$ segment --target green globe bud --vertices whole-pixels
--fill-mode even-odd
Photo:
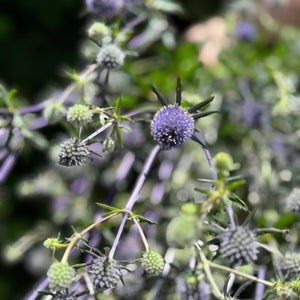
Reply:
[[[113,139],[109,138],[108,138],[104,141],[103,145],[104,147],[104,151],[106,151],[110,153],[112,153],[114,151],[115,147],[115,143]]]
[[[228,154],[223,152],[219,152],[213,159],[213,161],[214,165],[218,172],[225,174],[223,175],[228,175],[230,171],[237,169],[239,166],[239,164],[235,164],[233,161],[232,157]]]
[[[168,245],[175,248],[184,248],[192,245],[197,238],[198,232],[198,224],[196,215],[185,214],[181,214],[181,215],[171,220],[167,227],[166,233],[166,237]]]
[[[60,102],[54,102],[52,101],[48,103],[43,111],[43,115],[45,119],[47,119],[50,124],[53,124],[59,121],[63,118],[65,110],[65,109],[62,103]]]
[[[112,33],[111,29],[101,22],[95,22],[89,27],[88,31],[88,35],[91,39],[100,44],[104,43],[108,43],[111,42],[112,38],[112,36],[111,38]]]
[[[175,249],[174,261],[172,262],[178,267],[183,268],[188,266],[192,257],[194,256],[194,252],[193,252],[192,248],[186,248],[182,249]]]
[[[76,273],[74,269],[66,263],[60,262],[54,262],[50,267],[47,273],[47,274],[49,281],[49,288],[54,291],[60,291],[69,287],[71,284],[74,278]]]
[[[74,127],[78,127],[85,126],[92,121],[93,114],[88,106],[79,104],[75,104],[75,105],[69,108],[67,116],[67,121],[73,125]]]
[[[141,259],[140,258],[141,265],[144,269],[147,274],[152,275],[160,275],[162,272],[164,268],[165,263],[163,258],[162,257],[159,253],[152,251],[148,251],[150,252],[143,252],[143,255]]]

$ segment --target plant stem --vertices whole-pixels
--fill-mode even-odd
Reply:
[[[67,260],[72,249],[85,234],[96,226],[105,221],[121,213],[119,210],[118,212],[117,212],[106,217],[92,224],[76,236],[74,238],[70,243],[66,249],[62,259],[61,258],[61,262],[67,262]]]
[[[153,163],[156,156],[160,150],[160,148],[157,144],[152,150],[147,159],[145,163],[142,171],[137,181],[133,191],[129,199],[125,208],[125,210],[130,211],[134,205],[138,198],[138,196],[141,190],[150,169]],[[115,252],[118,244],[125,225],[128,215],[128,213],[125,213],[120,224],[117,234],[109,254],[109,258],[113,258]]]
[[[110,122],[108,123],[102,127],[100,128],[85,139],[84,138],[83,143],[85,143],[93,138],[105,130],[111,126],[112,126],[113,123]]]
[[[207,261],[208,264],[212,267],[216,269],[222,270],[227,272],[235,274],[238,276],[251,280],[255,282],[260,283],[271,288],[275,285],[272,282],[264,280],[254,276],[248,274],[242,273],[236,270],[232,269],[228,267],[217,264],[210,261]]]
[[[137,219],[133,218],[133,222],[135,223],[137,227],[143,242],[147,253],[148,251],[149,253],[149,245],[147,240],[141,227]]]
[[[216,293],[219,299],[222,299],[223,297],[213,277],[209,267],[210,265],[210,261],[207,260],[199,244],[197,242],[196,245],[197,249],[198,247],[200,258],[203,264],[203,268],[205,272],[207,278],[211,285],[211,286]]]

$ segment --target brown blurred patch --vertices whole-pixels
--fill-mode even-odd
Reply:
[[[204,66],[209,67],[216,65],[218,62],[218,58],[219,54],[224,47],[228,44],[228,39],[226,35],[226,26],[224,18],[217,16],[215,16],[202,23],[199,23],[192,26],[185,32],[184,37],[188,42],[195,43],[205,43],[199,52],[198,59],[202,62]]]

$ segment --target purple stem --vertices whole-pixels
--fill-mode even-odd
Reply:
[[[254,300],[258,300],[262,299],[264,292],[264,288],[265,290],[264,284],[260,283],[257,283],[255,293]],[[266,267],[265,265],[261,265],[259,270],[258,273],[258,278],[263,280],[265,279],[266,271]]]
[[[39,112],[44,109],[45,103],[41,103],[27,107],[24,108],[19,111],[20,115],[24,115],[30,113],[35,113]]]
[[[25,296],[24,300],[33,300],[38,299],[39,294],[38,292],[42,290],[47,286],[48,282],[48,278],[43,278],[45,279],[40,280],[34,287],[32,291],[27,295]]]
[[[145,163],[142,171],[137,181],[133,191],[129,199],[125,208],[125,210],[130,211],[134,205],[138,198],[140,192],[142,188],[149,171],[153,163],[156,156],[160,150],[160,148],[157,144],[152,150],[147,159]],[[123,216],[121,223],[119,227],[118,232],[115,239],[112,247],[110,251],[109,256],[111,258],[113,257],[120,239],[122,233],[129,213],[125,213]]]
[[[14,152],[8,155],[8,156],[3,163],[0,169],[0,184],[2,184],[6,179],[14,165],[16,161],[16,156],[18,155]]]

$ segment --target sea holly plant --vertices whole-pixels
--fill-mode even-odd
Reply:
[[[291,116],[286,102],[291,95],[282,72],[273,69],[279,64],[270,48],[265,54],[265,64],[255,61],[259,54],[252,43],[261,43],[264,35],[259,31],[264,22],[257,25],[255,34],[235,31],[230,49],[220,54],[220,65],[215,69],[203,69],[197,60],[197,52],[203,45],[194,46],[176,39],[173,21],[165,14],[182,14],[180,6],[173,1],[153,1],[125,0],[114,1],[86,0],[87,9],[93,14],[94,20],[88,27],[83,53],[89,64],[80,72],[72,71],[67,74],[71,82],[65,89],[54,94],[41,103],[25,108],[15,91],[0,87],[1,120],[0,141],[0,183],[5,181],[18,158],[39,148],[41,156],[49,158],[54,162],[44,174],[23,180],[14,191],[25,197],[38,196],[43,211],[50,211],[51,221],[25,234],[3,252],[8,262],[17,262],[37,243],[43,248],[34,258],[38,263],[40,253],[44,252],[48,260],[41,280],[28,295],[26,299],[85,299],[165,299],[169,300],[262,299],[298,299],[300,290],[299,224],[299,188],[295,177],[293,189],[288,193],[288,180],[293,172],[288,169],[290,161],[295,161],[294,174],[298,173],[297,155],[284,155],[282,149],[288,152],[293,145],[298,149],[299,124],[295,110]],[[273,101],[276,97],[274,79],[282,98],[275,107],[272,102],[262,103],[265,96],[258,93],[262,90]],[[248,13],[246,9],[241,15],[230,18],[229,22],[245,27],[241,19]],[[278,194],[284,198],[285,214],[273,203]],[[286,55],[287,66],[291,67],[298,62],[289,57],[297,57],[295,49],[292,55]],[[268,176],[274,173],[285,181],[284,187]],[[265,110],[266,105],[281,109],[271,116]],[[175,97],[171,96],[170,86],[177,76]],[[48,130],[60,137],[61,142],[48,137]],[[241,110],[237,102],[236,94],[242,95]],[[273,129],[281,139],[272,140]],[[283,167],[272,170],[273,161]],[[44,205],[43,199],[50,200],[51,206]],[[186,89],[182,91],[179,74]],[[252,168],[240,169],[253,162]],[[0,190],[0,196],[6,195],[6,190]],[[292,103],[297,108],[296,94]],[[269,202],[268,193],[274,197]],[[238,52],[239,47],[248,51]],[[254,99],[258,94],[263,100]],[[257,175],[251,178],[248,173]]]
[[[194,122],[198,119],[210,115],[215,112],[202,112],[214,98],[211,97],[194,106],[189,110],[180,107],[181,101],[181,88],[180,77],[177,78],[176,101],[175,107],[170,105],[157,112],[153,118],[151,128],[154,139],[158,143],[150,153],[125,208],[118,208],[99,203],[100,207],[109,211],[101,216],[100,220],[92,224],[79,233],[75,231],[73,236],[68,239],[69,243],[62,243],[57,239],[50,238],[43,244],[55,253],[56,248],[67,247],[60,262],[55,260],[47,273],[49,282],[48,287],[50,295],[56,296],[67,295],[72,285],[83,277],[87,276],[92,288],[87,283],[85,291],[75,291],[80,294],[92,294],[96,291],[102,291],[115,288],[119,280],[122,280],[122,265],[113,258],[126,223],[131,219],[137,227],[146,251],[142,253],[141,257],[132,262],[139,265],[144,269],[146,274],[154,276],[160,276],[164,269],[165,263],[163,257],[157,252],[151,249],[142,228],[139,222],[155,223],[142,215],[135,215],[133,209],[147,176],[156,156],[160,150],[168,150],[181,147],[188,140],[193,138],[202,146],[202,142],[195,137]],[[81,128],[91,122],[93,114],[99,112],[105,114],[108,118],[99,129],[82,141],[77,138],[73,138],[63,143],[60,150],[58,164],[68,167],[77,166],[87,162],[90,153],[85,143],[91,139],[96,137],[98,133],[107,129],[108,125],[112,126],[122,148],[122,140],[119,128],[119,121],[129,121],[130,119],[118,115],[121,102],[120,98],[117,102],[113,113],[101,108],[93,108],[92,113],[86,105],[75,105],[69,110],[67,118],[70,123]],[[75,272],[77,264],[72,267],[68,263],[69,256],[73,247],[80,247],[81,241],[88,247],[88,240],[84,237],[87,233],[104,222],[118,215],[122,215],[122,219],[116,236],[110,250],[100,256],[93,251],[84,251],[94,257],[92,263],[79,265],[83,270]],[[159,90],[153,87],[155,94],[164,105],[168,102]],[[43,295],[48,293],[44,290]]]

